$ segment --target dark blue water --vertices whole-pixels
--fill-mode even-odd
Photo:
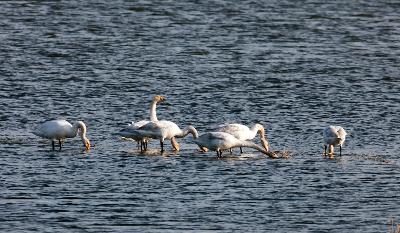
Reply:
[[[0,231],[9,232],[321,232],[388,232],[391,218],[400,221],[400,163],[399,159],[400,121],[398,114],[400,110],[400,4],[396,1],[337,1],[330,3],[319,1],[99,1],[0,1]],[[289,159],[268,159],[249,149],[217,160],[215,153],[199,153],[188,137],[179,140],[182,150],[175,154],[167,142],[167,153],[160,154],[158,142],[151,142],[149,152],[140,153],[134,144],[111,135],[130,122],[148,118],[149,104],[154,94],[165,94],[170,105],[159,105],[158,118],[172,120],[182,127],[192,123],[201,134],[222,123],[235,122],[250,125],[261,122],[265,127],[272,150],[290,150],[294,155]],[[48,141],[35,137],[31,132],[39,122],[60,116],[71,121],[82,120],[88,125],[88,136],[95,146],[90,152],[83,152],[79,138],[67,141],[62,151],[52,151]],[[342,125],[349,133],[343,148],[344,156],[331,159],[322,158],[322,129],[329,124]]]

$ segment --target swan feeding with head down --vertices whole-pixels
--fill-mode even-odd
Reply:
[[[82,121],[78,121],[71,125],[68,121],[64,120],[52,120],[41,123],[38,127],[33,133],[38,136],[52,140],[52,145],[53,151],[55,148],[55,140],[58,140],[60,151],[62,147],[62,141],[67,138],[73,138],[77,136],[78,132],[87,151],[90,149],[90,142],[86,135],[86,130],[87,132],[86,126]]]
[[[236,137],[231,134],[223,132],[211,132],[203,134],[196,139],[194,141],[200,148],[204,147],[217,152],[217,156],[220,157],[222,156],[222,151],[237,147],[247,147],[255,149],[267,155],[272,158],[276,158],[275,154],[269,152],[262,147],[252,142],[244,140],[237,139]]]
[[[340,126],[328,126],[328,127],[324,129],[323,133],[324,141],[324,155],[327,155],[326,151],[328,146],[329,147],[328,151],[328,155],[333,156],[334,150],[334,146],[339,146],[340,150],[340,155],[341,155],[343,143],[344,143],[346,135],[347,135],[346,131]]]
[[[246,126],[241,124],[233,123],[234,124],[229,124],[220,126],[216,131],[228,133],[240,140],[250,140],[254,139],[257,134],[258,133],[259,133],[262,146],[263,146],[266,151],[269,151],[269,144],[265,136],[265,131],[264,127],[260,124],[255,124],[250,130],[250,128]],[[243,153],[242,148],[241,146],[240,148],[240,152]]]
[[[133,122],[123,129],[117,133],[120,136],[131,139],[137,141],[139,148],[139,142],[141,150],[146,150],[149,139],[149,138],[139,135],[136,133],[134,131],[147,124],[151,122],[157,122],[158,120],[156,113],[156,109],[157,103],[160,103],[166,100],[165,96],[157,95],[153,97],[150,107],[150,121],[148,120],[142,120],[137,122]]]

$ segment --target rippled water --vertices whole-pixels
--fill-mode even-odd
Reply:
[[[1,169],[0,230],[14,232],[205,232],[389,232],[389,220],[393,217],[400,221],[400,163],[399,159],[400,97],[399,65],[400,49],[400,4],[396,1],[303,1],[97,1],[0,1],[0,99],[0,165]],[[170,105],[159,105],[158,118],[174,120],[182,127],[191,123],[202,133],[221,123],[236,122],[252,125],[257,122],[265,125],[272,150],[293,150],[294,158],[273,160],[266,158],[251,150],[217,159],[215,153],[200,154],[188,138],[179,141],[183,150],[174,155],[168,142],[168,152],[160,155],[158,143],[152,142],[150,152],[141,154],[132,143],[118,139],[111,134],[130,122],[147,118],[150,100],[154,94],[165,94]],[[79,139],[68,140],[63,151],[51,151],[50,143],[29,133],[38,123],[56,117],[86,121],[88,128],[88,136],[96,147],[84,154]],[[343,149],[344,155],[331,160],[322,157],[322,128],[329,124],[340,124],[350,133]]]

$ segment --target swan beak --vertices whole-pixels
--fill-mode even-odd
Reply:
[[[90,150],[91,144],[90,146],[90,141],[89,140],[85,140],[84,145],[85,143],[85,148],[86,150]]]
[[[208,152],[208,148],[199,146],[201,152]]]

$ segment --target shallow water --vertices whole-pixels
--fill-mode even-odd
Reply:
[[[16,232],[191,232],[389,232],[389,220],[393,217],[400,221],[399,102],[400,4],[395,2],[339,1],[330,4],[319,1],[296,2],[288,1],[183,1],[99,1],[89,3],[82,1],[1,1],[0,6],[0,52],[2,60],[0,64],[0,157],[2,194],[0,198],[0,230]],[[189,137],[179,140],[182,150],[173,154],[169,143],[165,154],[158,153],[158,142],[150,143],[151,150],[143,154],[136,150],[136,144],[118,139],[112,134],[130,122],[147,118],[150,100],[154,94],[166,94],[169,105],[159,105],[158,118],[174,120],[182,127],[192,123],[202,134],[221,123],[235,122],[251,125],[258,122],[264,124],[272,150],[291,150],[293,158],[272,160],[248,149],[241,156],[236,149],[234,153],[218,160],[215,153],[199,153]],[[62,151],[51,151],[50,143],[31,134],[32,129],[43,120],[57,117],[85,121],[88,127],[88,136],[96,147],[84,153],[79,139],[68,140]],[[322,157],[322,128],[329,124],[341,124],[349,133],[343,149],[343,156],[330,159]]]

